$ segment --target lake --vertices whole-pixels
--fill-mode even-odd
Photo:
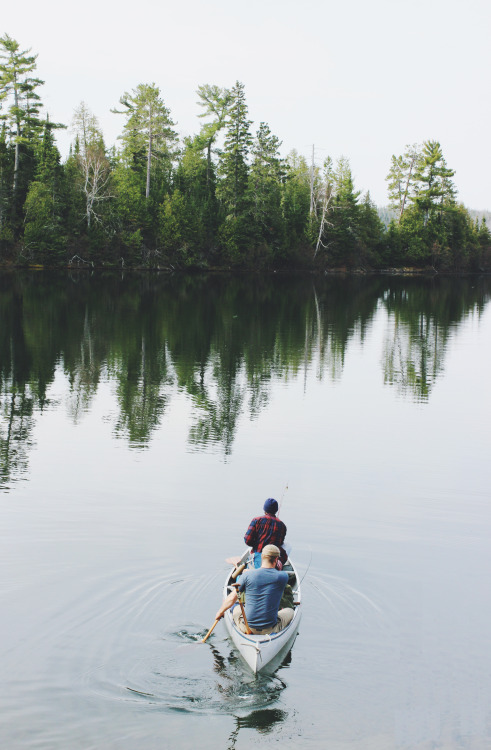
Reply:
[[[491,463],[490,459],[491,277],[437,278],[285,275],[251,276],[1,272],[0,277],[0,649],[3,678],[0,687],[0,743],[3,748],[57,750],[190,748],[244,750],[250,746],[379,750],[400,748],[491,749]],[[295,563],[303,579],[303,618],[294,648],[275,672],[254,677],[240,659],[220,623],[206,644],[198,643],[215,619],[230,556],[242,554],[248,522],[271,496],[278,499]]]

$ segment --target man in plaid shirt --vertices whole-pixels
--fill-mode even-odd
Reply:
[[[264,546],[272,544],[276,546],[280,549],[280,560],[283,565],[287,559],[287,554],[282,545],[286,535],[287,529],[285,525],[280,519],[276,518],[276,514],[278,510],[278,504],[276,500],[272,498],[268,498],[264,504],[264,515],[252,519],[244,538],[246,545],[252,547],[253,553],[259,553],[258,558]]]

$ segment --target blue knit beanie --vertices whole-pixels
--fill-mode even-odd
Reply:
[[[269,514],[274,515],[278,510],[278,502],[273,498],[269,498],[265,501],[264,506],[264,511]]]

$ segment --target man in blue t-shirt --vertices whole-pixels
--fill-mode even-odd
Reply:
[[[253,634],[263,634],[278,632],[286,627],[294,616],[294,610],[290,608],[279,609],[281,598],[288,580],[288,573],[276,570],[276,563],[280,554],[279,548],[274,545],[266,545],[263,549],[261,555],[261,568],[255,569],[249,569],[242,574],[239,587],[239,592],[245,592],[246,598],[245,608],[248,625]],[[216,616],[217,620],[221,619],[226,611],[237,602],[237,593],[235,589],[224,601]],[[232,613],[236,625],[244,633],[248,632],[240,609],[237,605]]]

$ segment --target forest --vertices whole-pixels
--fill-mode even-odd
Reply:
[[[0,38],[0,264],[6,266],[43,267],[130,268],[171,270],[270,269],[294,269],[362,271],[408,269],[458,273],[491,271],[491,234],[484,218],[475,218],[456,198],[455,172],[447,165],[440,142],[432,140],[406,146],[402,154],[392,156],[387,175],[389,222],[383,221],[368,192],[362,195],[354,185],[349,159],[326,159],[321,167],[294,151],[282,157],[280,140],[263,121],[255,130],[249,117],[244,85],[238,80],[230,89],[204,83],[197,90],[199,132],[180,141],[172,115],[157,85],[145,83],[122,95],[112,111],[121,117],[121,131],[117,145],[107,146],[97,119],[85,102],[79,103],[69,124],[51,122],[41,99],[43,81],[36,77],[36,57],[7,34]],[[69,155],[63,161],[55,141],[57,129],[70,127],[74,135]]]

